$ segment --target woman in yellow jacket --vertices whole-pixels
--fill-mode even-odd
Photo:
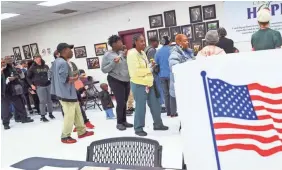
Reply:
[[[146,55],[143,50],[145,49],[145,39],[143,35],[139,34],[133,36],[133,48],[128,51],[127,57],[127,61],[130,78],[131,89],[133,93],[134,99],[136,104],[135,105],[134,124],[135,134],[141,136],[145,136],[148,134],[142,129],[145,125],[146,101],[148,101],[148,105],[150,108],[154,123],[154,130],[168,130],[168,127],[163,125],[161,117],[161,107],[157,98],[155,92],[153,85],[153,77],[149,63]]]

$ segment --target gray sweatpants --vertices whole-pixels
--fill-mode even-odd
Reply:
[[[51,113],[53,112],[53,107],[51,97],[50,91],[51,87],[50,85],[48,86],[37,86],[37,90],[36,90],[40,103],[40,114],[43,115],[41,116],[46,115],[46,106],[47,104],[48,112]]]

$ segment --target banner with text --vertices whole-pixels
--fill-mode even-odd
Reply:
[[[229,1],[225,1],[224,4],[224,23],[223,27],[225,27],[229,38],[233,39],[233,41],[237,42],[246,41],[250,41],[253,33],[259,29],[259,26],[257,20],[257,13],[259,9],[264,8],[269,8],[271,12],[272,16],[270,23],[270,26],[272,29],[280,31],[282,34],[282,1]]]
[[[250,52],[208,57],[210,58],[198,59],[174,66],[173,71],[175,78],[175,90],[179,116],[182,127],[181,134],[183,141],[183,149],[184,157],[188,170],[281,170],[282,166],[282,83],[281,75],[282,71],[281,62],[282,64],[282,49],[277,50],[269,50],[257,52]]]

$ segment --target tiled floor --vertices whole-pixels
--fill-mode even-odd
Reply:
[[[56,119],[52,120],[48,123],[44,123],[40,122],[40,116],[36,115],[31,117],[36,121],[28,124],[15,123],[12,119],[11,128],[12,129],[5,131],[2,126],[1,131],[2,131],[1,135],[2,139],[1,144],[2,145],[1,156],[2,168],[10,165],[27,158],[36,156],[40,157],[44,157],[64,159],[80,160],[84,161],[86,158],[86,147],[93,141],[106,138],[125,136],[135,136],[133,129],[129,129],[123,132],[116,130],[115,126],[116,124],[116,120],[106,120],[104,112],[96,110],[87,110],[87,115],[91,121],[96,127],[94,131],[95,135],[87,138],[78,140],[77,144],[68,145],[60,143],[60,136],[63,124],[61,112],[54,113]],[[148,108],[147,110],[145,131],[149,132],[147,138],[158,140],[163,147],[162,165],[166,168],[181,168],[182,150],[179,131],[178,133],[179,126],[179,122],[178,118],[170,118],[165,115],[167,114],[162,114],[164,124],[170,127],[169,131],[161,132],[152,130],[153,124],[152,118]],[[133,122],[133,116],[128,117],[128,122]],[[72,136],[77,139],[77,134],[73,132]]]

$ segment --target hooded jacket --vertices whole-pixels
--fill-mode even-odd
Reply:
[[[48,74],[49,70],[49,69],[48,65],[46,65],[44,60],[42,60],[42,64],[40,65],[39,65],[34,62],[30,68],[29,69],[27,73],[27,77],[26,78],[29,85],[42,86],[49,86],[51,84],[49,78]]]
[[[177,64],[183,63],[189,60],[194,60],[195,58],[192,50],[191,49],[187,49],[185,50],[181,49],[178,45],[174,45],[176,46],[172,47],[170,56],[169,57],[170,76],[170,95],[173,97],[175,97],[174,79],[174,76],[172,71],[172,67]]]

